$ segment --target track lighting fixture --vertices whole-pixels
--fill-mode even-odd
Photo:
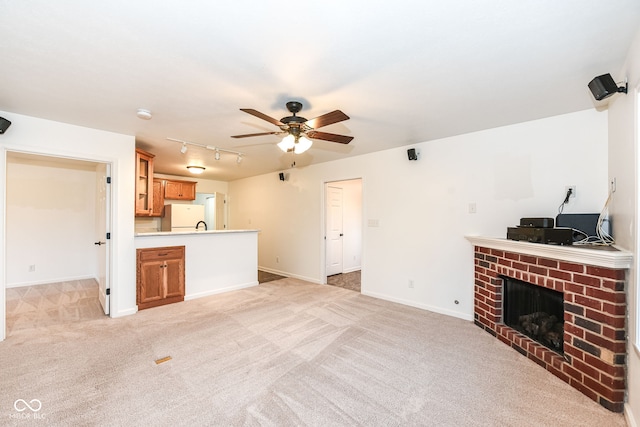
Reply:
[[[237,162],[239,165],[242,161],[242,155],[239,154],[237,157]]]
[[[178,139],[170,138],[166,138],[169,140],[181,143],[182,147],[180,149],[181,154],[185,154],[187,150],[187,145],[191,145],[200,147],[208,150],[215,151],[215,155],[214,156],[216,160],[220,160],[221,156],[221,153],[227,153],[237,155],[239,160],[236,162],[240,163],[242,161],[241,158],[244,154],[240,152],[225,149],[213,146],[195,143]]]

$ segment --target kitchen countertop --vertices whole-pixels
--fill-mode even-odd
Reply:
[[[241,230],[219,230],[185,231],[174,231],[176,232],[168,231],[139,232],[134,234],[135,237],[166,236],[181,235],[200,235],[221,234],[238,233],[259,232],[259,229],[245,229]]]

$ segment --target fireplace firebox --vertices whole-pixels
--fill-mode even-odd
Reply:
[[[563,294],[552,289],[543,288],[536,285],[509,277],[501,276],[503,280],[503,322],[507,325],[520,332],[559,354],[563,354],[564,310]]]

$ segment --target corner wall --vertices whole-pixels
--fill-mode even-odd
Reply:
[[[419,161],[408,161],[406,147],[290,170],[289,180],[283,186],[275,173],[229,182],[231,228],[259,228],[259,263],[265,267],[320,283],[323,258],[322,207],[323,182],[363,177],[363,214],[362,293],[470,320],[473,312],[473,247],[464,239],[465,234],[505,238],[507,227],[517,225],[521,217],[555,217],[567,185],[576,185],[577,195],[565,208],[564,213],[600,212],[607,197],[607,114],[590,110],[413,145],[421,151]],[[477,213],[469,213],[470,204],[475,204]],[[356,138],[351,144],[367,144]],[[414,288],[408,288],[408,280],[413,280]]]
[[[608,109],[609,117],[609,179],[616,178],[616,191],[612,197],[610,212],[616,244],[634,253],[634,267],[630,271],[627,284],[628,312],[627,327],[628,337],[627,360],[627,403],[625,409],[625,415],[630,427],[640,426],[640,331],[638,331],[639,319],[639,279],[638,261],[639,251],[638,208],[639,204],[638,193],[639,189],[638,182],[638,150],[640,111],[638,94],[640,90],[640,30],[628,52],[627,61],[623,70],[617,73],[612,70],[615,80],[628,79],[629,90],[627,95],[618,94],[611,98]]]
[[[3,217],[6,211],[5,201],[6,195],[6,151],[14,151],[79,159],[112,164],[112,238],[110,247],[112,264],[112,281],[113,285],[111,299],[112,317],[118,317],[136,312],[135,295],[135,276],[134,211],[135,141],[134,137],[61,123],[7,112],[0,111],[1,116],[11,121],[12,125],[0,139],[0,211]],[[4,339],[5,329],[5,252],[6,240],[5,219],[0,222],[0,279],[0,339]]]

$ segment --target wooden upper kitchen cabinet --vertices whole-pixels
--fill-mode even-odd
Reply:
[[[135,206],[135,216],[150,216],[153,208],[153,163],[154,155],[139,149],[136,149],[136,161]]]
[[[156,217],[160,217],[163,215],[164,205],[164,187],[165,183],[163,179],[155,178],[153,180],[153,197],[152,212],[150,216]]]
[[[165,180],[165,188],[164,197],[165,199],[182,200],[195,200],[196,196],[196,182],[175,180]]]
[[[153,248],[137,249],[136,271],[137,285],[136,300],[139,310],[177,302],[183,301],[185,293],[185,246],[173,246]]]

